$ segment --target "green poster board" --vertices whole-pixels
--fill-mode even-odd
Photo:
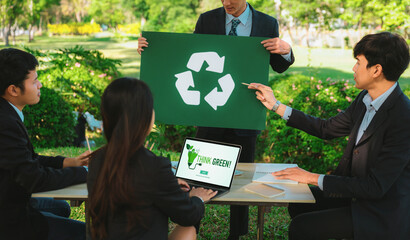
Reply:
[[[146,38],[149,43],[149,47],[145,48],[141,57],[141,69],[140,78],[148,84],[154,95],[154,106],[156,113],[156,120],[168,124],[247,129],[265,129],[266,113],[265,107],[256,99],[255,91],[240,83],[260,82],[258,83],[268,84],[269,60],[269,52],[259,43],[266,38],[254,37],[245,37],[218,35],[143,32],[142,36]]]

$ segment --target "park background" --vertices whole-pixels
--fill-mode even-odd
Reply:
[[[40,60],[39,79],[43,84],[41,101],[38,105],[25,107],[25,123],[38,152],[47,155],[77,156],[87,148],[72,146],[82,144],[76,133],[80,116],[87,112],[100,119],[99,107],[101,94],[109,82],[121,76],[139,77],[140,67],[140,57],[137,51],[137,39],[142,30],[167,32],[192,33],[197,19],[201,13],[221,6],[220,0],[4,0],[0,0],[0,48],[15,47],[31,52]],[[276,96],[285,104],[319,117],[326,118],[334,115],[346,108],[359,92],[354,86],[352,67],[355,61],[352,55],[352,46],[366,34],[387,31],[399,33],[410,43],[410,0],[287,0],[248,0],[253,7],[278,19],[280,26],[280,37],[292,45],[296,61],[284,74],[278,74],[270,70],[269,77]],[[267,113],[267,129],[258,136],[256,162],[296,163],[309,170],[324,173],[332,173],[347,142],[346,138],[324,141],[285,126],[285,122],[271,113]],[[196,129],[191,126],[168,125],[156,122],[154,130],[147,139],[146,146],[158,155],[166,156],[173,160],[178,160],[182,142],[186,136],[194,136]],[[207,205],[199,239],[223,239],[227,237],[229,226],[229,208],[224,206]],[[265,217],[265,227],[264,236],[268,239],[286,239],[289,220],[286,208],[273,208]],[[95,144],[93,150],[106,143],[99,129],[87,127],[87,135]],[[250,233],[241,239],[256,239],[256,208],[251,206],[250,219]],[[399,82],[406,95],[410,97],[410,70],[406,70]],[[72,208],[72,218],[84,220],[84,206]]]

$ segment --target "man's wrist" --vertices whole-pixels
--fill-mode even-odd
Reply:
[[[70,167],[71,163],[71,158],[66,157],[65,159],[64,157],[63,164],[63,168]]]
[[[276,112],[278,109],[281,103],[278,99],[273,106],[271,110],[274,112]]]

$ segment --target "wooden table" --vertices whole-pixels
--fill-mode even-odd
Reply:
[[[255,194],[250,193],[244,190],[244,187],[252,182],[254,170],[258,163],[238,163],[237,170],[243,171],[243,175],[235,176],[234,178],[230,192],[220,197],[213,199],[207,204],[234,205],[251,205],[258,206],[258,221],[257,225],[258,229],[257,234],[257,239],[263,239],[264,214],[266,207],[273,206],[286,206],[290,203],[315,203],[315,200],[307,184],[276,184],[280,187],[285,190],[285,194],[272,198],[268,198]],[[63,189],[39,193],[33,194],[32,197],[50,197],[56,199],[62,199],[74,201],[86,201],[85,207],[87,208],[87,202],[88,194],[86,184],[75,185]]]
[[[243,171],[243,175],[235,176],[229,193],[224,195],[209,202],[209,204],[239,205],[253,205],[258,207],[257,239],[263,239],[264,219],[264,214],[267,206],[288,206],[288,203],[315,203],[315,200],[307,184],[275,184],[279,187],[285,190],[286,193],[273,198],[268,198],[248,192],[244,190],[245,186],[253,182],[252,181],[255,167],[259,163],[238,163],[237,170]]]

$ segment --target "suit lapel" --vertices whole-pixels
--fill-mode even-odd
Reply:
[[[402,93],[398,85],[385,101],[375,115],[370,123],[368,127],[363,134],[361,138],[355,146],[354,149],[365,143],[385,121],[387,119],[389,110],[393,105],[396,101],[401,93]],[[352,162],[351,172],[352,176],[365,176],[367,169],[368,164],[367,159],[361,158],[357,158],[354,160]],[[365,145],[364,148],[368,148]],[[360,125],[361,123],[363,121],[360,121]],[[357,130],[356,133],[357,136]]]
[[[358,130],[365,113],[366,109],[362,101],[362,97],[359,101],[360,106],[359,110],[360,112],[358,116],[354,119],[355,121],[354,125],[349,135],[349,139],[345,150],[342,158],[335,172],[337,174],[343,175],[346,176],[350,175],[351,169],[351,165],[352,153],[355,146]],[[364,93],[363,96],[365,95]]]
[[[218,13],[216,21],[220,24],[217,24],[217,34],[220,35],[226,35],[226,13],[224,8],[222,6],[220,9],[219,15]]]
[[[390,95],[385,101],[375,115],[370,123],[368,127],[357,144],[358,145],[359,145],[368,139],[386,119],[388,116],[388,111],[393,105],[402,92],[398,84],[397,86]]]
[[[257,23],[259,22],[258,19],[259,17],[257,13],[249,3],[249,6],[251,11],[252,17],[252,26],[250,36],[253,36],[257,35],[258,29],[259,24]]]
[[[7,114],[10,114],[14,118],[17,123],[23,130],[25,134],[25,136],[28,142],[28,146],[31,151],[34,152],[34,150],[31,142],[29,136],[28,132],[24,124],[21,120],[17,113],[10,104],[6,100],[1,97],[0,98],[0,103],[2,106],[7,112]]]

